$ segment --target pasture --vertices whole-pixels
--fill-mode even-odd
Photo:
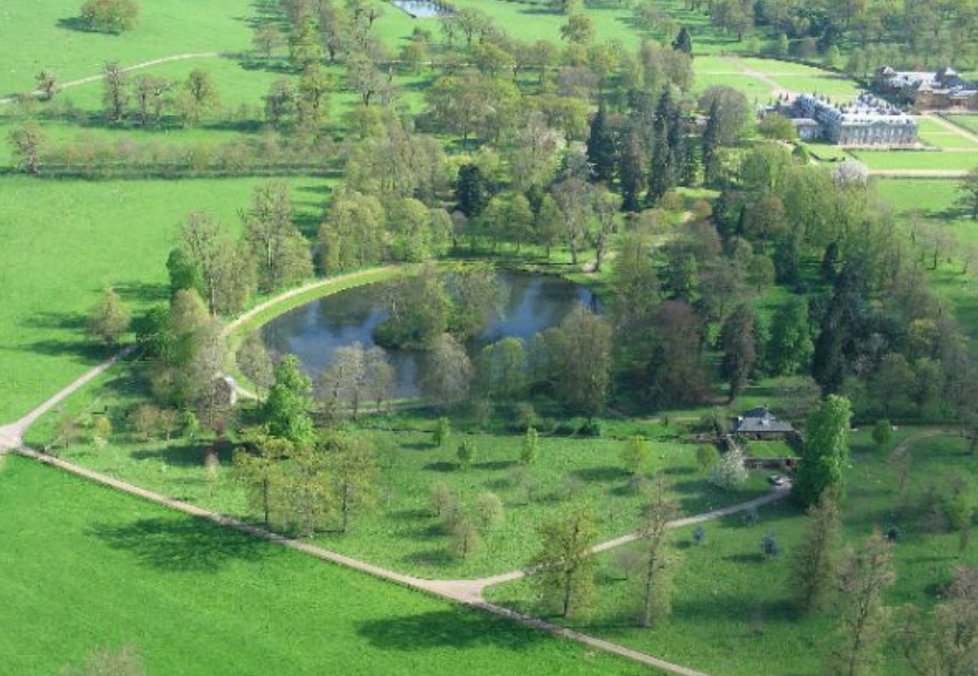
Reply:
[[[94,649],[134,646],[149,673],[265,674],[270,673],[452,673],[497,674],[501,671],[532,672],[544,664],[560,673],[640,673],[634,666],[531,629],[354,572],[206,522],[179,514],[15,456],[1,458],[0,481],[0,563],[6,571],[0,590],[0,646],[7,672],[21,674],[57,674],[65,664],[79,665]]]

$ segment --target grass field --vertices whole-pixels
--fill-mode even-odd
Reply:
[[[113,285],[133,311],[167,299],[165,260],[189,211],[205,209],[235,228],[241,227],[238,211],[247,207],[257,179],[92,182],[76,181],[44,181],[9,177],[0,179],[0,238],[4,243],[5,260],[0,272],[3,301],[0,306],[0,372],[4,372],[4,386],[0,392],[0,420],[5,422],[23,414],[106,355],[102,350],[92,348],[83,333],[88,311],[97,300],[104,286]],[[313,230],[321,209],[325,182],[318,179],[290,179],[298,213]]]
[[[788,560],[803,528],[804,517],[788,504],[762,509],[757,525],[747,525],[738,516],[706,525],[706,539],[698,546],[691,542],[692,528],[675,533],[674,544],[683,561],[677,575],[673,617],[650,631],[630,628],[640,583],[638,574],[626,581],[611,552],[602,556],[600,607],[588,631],[711,673],[753,674],[768,670],[776,658],[778,673],[805,674],[824,673],[822,660],[832,645],[836,614],[830,609],[799,622],[787,599]],[[939,599],[940,586],[949,580],[955,565],[978,562],[978,547],[973,545],[965,556],[959,558],[957,533],[932,533],[901,507],[896,467],[884,454],[868,449],[866,433],[857,434],[853,467],[849,472],[847,495],[843,507],[846,540],[856,543],[875,527],[898,526],[903,532],[893,551],[898,582],[887,595],[887,603],[895,606],[912,602],[926,608]],[[956,475],[978,471],[978,458],[967,454],[961,438],[938,438],[919,442],[912,450],[912,468],[907,499],[916,506],[931,486],[940,489]],[[513,607],[536,610],[530,583],[524,581],[490,589],[490,597]],[[761,555],[760,540],[769,533],[776,537],[783,552],[775,560],[765,560]],[[886,652],[883,674],[908,673],[896,650]]]
[[[98,647],[136,646],[149,674],[199,673],[220,674],[317,673],[379,674],[532,672],[545,664],[552,673],[640,673],[636,667],[515,624],[457,606],[123,495],[20,457],[8,457],[0,474],[0,562],[5,572],[0,591],[0,646],[6,672],[26,675],[58,673],[62,665],[78,662]]]
[[[776,89],[805,93],[815,93],[827,95],[835,100],[851,100],[863,91],[854,81],[843,75],[802,64],[778,60],[747,57],[727,57],[705,56],[694,59],[693,65],[696,76],[694,87],[698,92],[712,85],[727,85],[743,91],[751,100],[756,99],[760,103],[766,103]]]
[[[322,534],[315,539],[326,547],[399,570],[431,578],[469,577],[502,572],[523,566],[535,552],[535,526],[557,515],[570,501],[587,500],[597,509],[602,538],[611,538],[636,528],[643,494],[629,487],[629,477],[619,456],[625,441],[609,438],[540,437],[539,461],[528,470],[525,484],[516,475],[522,436],[510,433],[457,433],[445,449],[433,445],[434,414],[423,412],[369,417],[361,434],[373,442],[379,467],[373,510],[354,517],[348,534]],[[110,445],[100,448],[82,441],[57,452],[67,459],[168,495],[248,519],[259,519],[260,513],[247,504],[243,489],[233,482],[230,472],[230,453],[223,454],[216,479],[209,480],[203,462],[207,440],[194,443],[185,440],[134,442],[124,419],[130,409],[144,400],[143,387],[126,367],[118,367],[98,385],[71,399],[68,410],[86,419],[93,412],[107,410],[117,432]],[[750,499],[767,490],[760,474],[740,491],[726,493],[716,490],[696,466],[696,445],[681,443],[673,436],[676,430],[650,424],[635,426],[626,433],[642,431],[654,438],[650,471],[664,471],[676,480],[676,495],[690,514]],[[494,492],[504,501],[505,522],[486,536],[483,551],[465,561],[451,554],[450,538],[427,504],[432,486],[439,481],[447,485],[470,511],[481,493]],[[459,470],[455,451],[462,439],[472,440],[478,455],[470,471]],[[28,442],[38,445],[50,440],[50,424],[54,416],[49,416],[29,435]]]
[[[890,170],[967,170],[978,165],[978,147],[972,152],[906,151],[865,150],[855,149],[850,152],[854,157],[867,165],[869,169]]]
[[[947,114],[943,117],[952,123],[965,128],[974,133],[978,133],[978,114],[956,114]]]
[[[140,3],[140,16],[136,28],[120,35],[109,35],[82,31],[72,27],[72,19],[77,16],[80,3],[76,0],[8,0],[0,6],[0,22],[8,39],[0,42],[0,93],[5,94],[34,89],[34,74],[43,69],[54,70],[62,81],[70,81],[98,73],[106,61],[115,60],[125,64],[133,64],[180,53],[199,52],[242,51],[250,48],[252,35],[249,24],[255,14],[254,3],[249,0],[213,0],[203,3],[193,0],[164,0]]]

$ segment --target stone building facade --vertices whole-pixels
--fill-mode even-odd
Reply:
[[[911,106],[917,111],[924,110],[963,109],[978,110],[978,82],[965,80],[951,67],[944,67],[935,71],[898,71],[888,65],[877,70],[874,77],[874,88],[884,95]]]
[[[803,94],[791,99],[784,99],[768,110],[785,115],[792,120],[802,140],[823,140],[837,145],[856,146],[906,147],[917,143],[917,124],[914,118],[895,107],[869,94],[860,95],[854,102],[838,105],[833,103],[825,96]]]

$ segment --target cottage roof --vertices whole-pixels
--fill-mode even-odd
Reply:
[[[765,407],[754,407],[735,419],[732,432],[751,434],[786,434],[794,431],[793,426],[777,418]]]

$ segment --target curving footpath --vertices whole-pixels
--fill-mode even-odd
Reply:
[[[201,53],[184,53],[172,55],[139,63],[125,68],[120,68],[121,72],[129,72],[154,66],[169,62],[181,60],[203,58],[214,58],[226,55],[220,52],[203,52]],[[59,85],[59,90],[66,89],[102,80],[106,76],[103,74],[99,74],[61,83]],[[0,98],[0,105],[13,103],[17,99],[17,95]],[[42,93],[39,91],[33,91],[32,94],[36,96]]]
[[[493,604],[483,598],[486,587],[523,578],[527,573],[521,570],[473,580],[428,580],[401,573],[273,532],[261,527],[164,495],[80,466],[49,454],[20,446],[13,450],[18,454],[163,506],[288,548],[392,582],[455,602],[490,612],[498,616],[650,666],[672,673],[688,676],[704,676],[700,672],[634,650],[630,648]],[[781,486],[764,496],[747,502],[670,522],[668,528],[676,528],[730,515],[779,500],[788,495],[789,486]],[[597,545],[590,551],[597,553],[631,542],[641,537],[641,533],[633,533]]]
[[[273,532],[263,528],[141,487],[67,461],[61,458],[23,446],[23,435],[35,421],[62,401],[132,352],[136,346],[130,345],[76,379],[17,421],[0,427],[0,454],[10,451],[171,509],[185,513],[294,550],[392,582],[496,615],[657,669],[685,676],[705,676],[699,672],[611,642],[488,602],[483,593],[488,587],[520,579],[528,574],[522,569],[476,579],[448,580],[429,580],[401,573]],[[772,503],[787,496],[790,486],[785,485],[774,489],[768,494],[747,502],[671,521],[668,528],[678,528],[726,516]],[[278,303],[338,280],[355,278],[376,272],[385,268],[376,268],[340,277],[317,281],[286,292],[255,307],[226,326],[223,335],[227,336],[245,322]],[[641,532],[634,532],[597,544],[591,549],[592,553],[602,552],[634,541],[642,537]]]

